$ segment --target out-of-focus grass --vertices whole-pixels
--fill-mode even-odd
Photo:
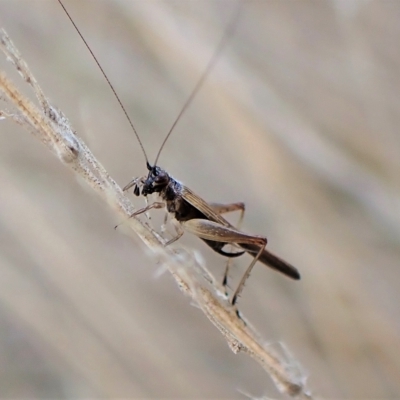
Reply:
[[[245,231],[268,235],[270,248],[300,268],[303,280],[296,284],[258,265],[248,282],[239,304],[269,342],[283,342],[304,365],[312,389],[320,396],[335,398],[393,398],[399,396],[399,231],[399,175],[400,163],[398,50],[400,6],[396,2],[350,1],[342,2],[248,2],[234,37],[198,97],[180,122],[161,156],[160,164],[207,200],[221,202],[246,201]],[[216,330],[182,296],[167,275],[155,280],[156,264],[139,246],[112,229],[116,222],[97,198],[87,191],[33,138],[7,121],[2,121],[0,139],[0,258],[0,396],[5,397],[240,397],[236,389],[277,397],[275,390],[260,368],[246,357],[234,357]],[[230,1],[149,1],[66,1],[67,6],[124,101],[152,160],[163,138],[207,62],[235,5]],[[123,185],[145,170],[142,154],[103,78],[55,1],[0,1],[0,21],[17,45],[48,95],[66,114],[109,172]],[[219,274],[225,262],[197,240],[184,237],[185,243],[198,249]],[[12,74],[12,69],[1,57],[0,66]],[[238,269],[244,267],[248,259],[238,262]],[[17,76],[14,81],[26,89]]]

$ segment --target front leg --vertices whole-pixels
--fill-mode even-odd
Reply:
[[[152,209],[160,209],[165,207],[166,206],[165,203],[161,202],[153,202],[153,203],[133,213],[131,216],[132,217],[139,215],[148,211]]]
[[[154,203],[148,205],[144,208],[140,209],[132,214],[131,217],[139,215],[148,211],[152,209],[158,209],[165,208],[166,204],[163,202],[152,202]],[[165,246],[167,246],[175,242],[176,241],[183,235],[184,231],[181,226],[179,222],[173,219],[171,221],[174,227],[176,232],[176,236],[175,236],[166,243]],[[168,213],[166,212],[163,225],[162,226],[162,232],[166,232],[166,225],[168,217]]]
[[[123,188],[123,192],[127,191],[128,190],[132,187],[135,186],[135,190],[134,191],[136,195],[136,187],[140,185],[140,186],[144,183],[145,179],[145,177],[139,177],[135,178],[131,181]]]
[[[128,219],[146,212],[151,209],[157,209],[165,207],[165,203],[159,202],[155,202],[137,211],[130,215]],[[116,229],[124,222],[121,222],[114,227],[114,229]]]

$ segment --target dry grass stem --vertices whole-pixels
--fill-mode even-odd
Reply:
[[[200,263],[186,250],[176,246],[164,247],[164,240],[145,223],[135,218],[129,218],[134,208],[117,183],[113,180],[72,128],[68,120],[62,112],[50,104],[28,67],[4,30],[1,30],[1,49],[18,70],[22,77],[32,88],[39,102],[40,109],[21,94],[4,73],[0,73],[0,88],[11,110],[0,111],[0,117],[9,118],[21,125],[47,146],[57,157],[64,164],[89,185],[117,214],[119,220],[127,221],[122,225],[128,233],[135,232],[150,249],[165,263],[166,267],[173,276],[182,290],[192,298],[212,323],[216,326],[226,339],[229,346],[235,353],[242,351],[248,354],[258,362],[271,377],[280,391],[289,395],[301,398],[312,398],[305,389],[305,379],[294,374],[291,370],[297,363],[293,360],[287,361],[276,355],[247,321],[238,317],[236,309],[230,305],[222,289],[206,268]]]

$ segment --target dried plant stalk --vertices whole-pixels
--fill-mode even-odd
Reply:
[[[271,349],[243,316],[238,317],[237,309],[228,302],[223,289],[204,266],[195,259],[187,250],[174,246],[164,247],[165,241],[151,227],[136,218],[129,218],[134,211],[134,207],[118,185],[96,159],[82,140],[78,137],[63,113],[50,104],[25,62],[5,31],[1,29],[0,46],[7,58],[12,62],[23,78],[33,89],[40,105],[40,109],[20,93],[3,72],[0,72],[0,89],[14,111],[0,111],[0,117],[10,118],[28,130],[48,147],[59,159],[102,197],[121,219],[126,220],[123,227],[129,227],[128,233],[135,232],[149,248],[161,258],[183,292],[190,296],[213,324],[218,328],[225,338],[230,348],[236,353],[243,351],[259,362],[275,383],[280,391],[291,396],[310,399],[311,395],[305,390],[305,380],[298,371],[293,374],[294,367],[298,365],[294,359],[284,360]]]

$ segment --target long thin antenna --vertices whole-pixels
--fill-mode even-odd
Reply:
[[[166,136],[157,154],[154,164],[154,166],[157,165],[158,160],[161,153],[166,143],[178,122],[185,111],[189,106],[196,95],[202,86],[206,78],[214,66],[224,48],[228,42],[231,37],[234,30],[237,24],[240,13],[242,2],[240,2],[235,11],[232,18],[227,26],[221,39],[205,69],[184,105]]]
[[[139,143],[145,157],[147,164],[148,162],[148,158],[143,145],[131,119],[128,114],[122,102],[116,92],[114,88],[103,69],[97,59],[87,42],[83,36],[72,18],[64,5],[61,0],[58,0],[59,3],[68,17],[77,32],[81,38],[83,42],[89,51],[100,70],[107,82],[113,93],[124,113],[137,139]]]

